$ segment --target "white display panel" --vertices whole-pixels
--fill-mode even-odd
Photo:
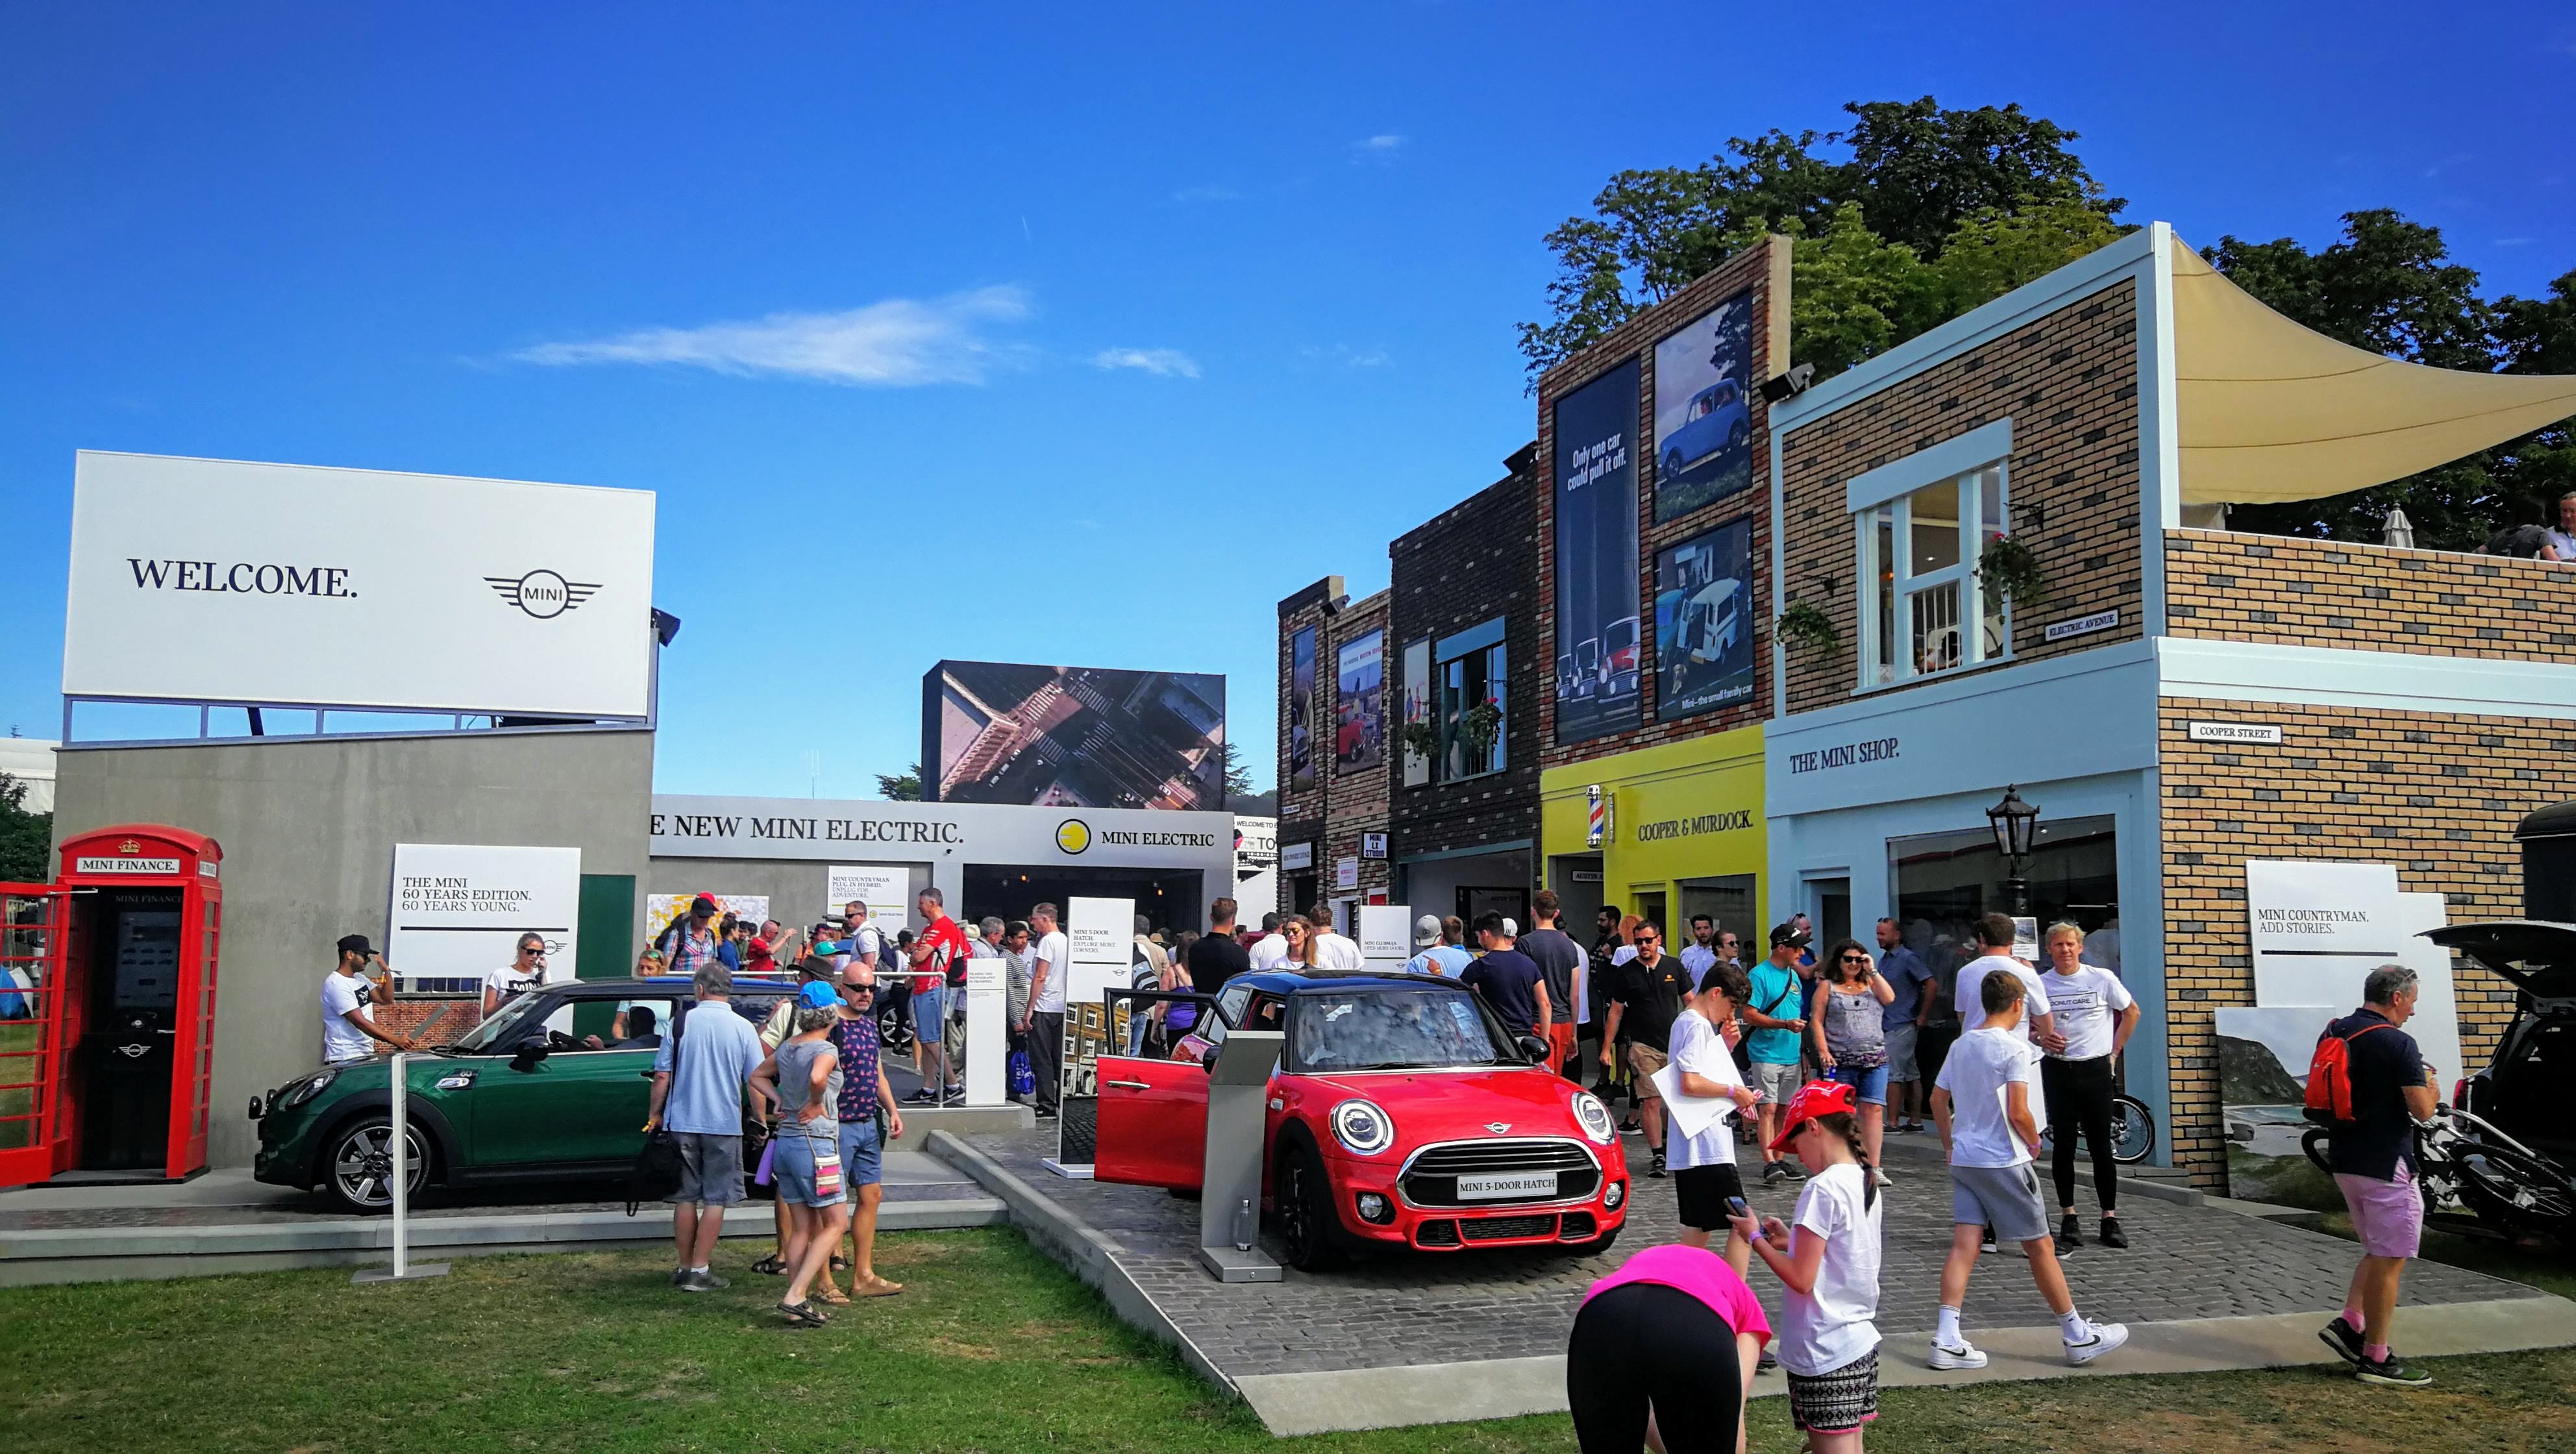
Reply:
[[[415,474],[82,451],[75,466],[62,692],[81,697],[358,707],[443,712],[642,718],[650,713],[654,498],[650,492]]]
[[[579,848],[490,845],[400,844],[395,847],[386,959],[407,989],[437,988],[456,992],[479,986],[487,972],[513,966],[517,938],[532,931],[544,937],[548,954],[544,982],[569,981],[575,974],[581,859]]]

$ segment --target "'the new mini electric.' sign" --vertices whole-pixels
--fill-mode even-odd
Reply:
[[[81,451],[76,459],[62,686],[66,696],[631,719],[650,715],[653,496],[646,492],[428,475]]]

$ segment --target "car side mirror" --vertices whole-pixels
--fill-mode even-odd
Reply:
[[[1515,1045],[1526,1061],[1532,1064],[1545,1064],[1550,1054],[1549,1043],[1534,1035],[1523,1035],[1516,1038]]]
[[[521,1073],[532,1073],[539,1063],[552,1053],[542,1042],[531,1041],[522,1045],[516,1052],[508,1065],[511,1070]]]
[[[1202,1069],[1212,1076],[1217,1064],[1223,1045],[1212,1045],[1206,1050],[1201,1059]]]

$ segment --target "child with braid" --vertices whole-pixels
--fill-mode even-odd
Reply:
[[[1818,1081],[1802,1086],[1783,1112],[1784,1125],[1768,1152],[1793,1150],[1810,1175],[1794,1209],[1792,1226],[1773,1216],[1756,1226],[1749,1213],[1731,1220],[1785,1286],[1784,1313],[1778,1331],[1777,1355],[1787,1377],[1793,1423],[1808,1434],[1812,1454],[1861,1454],[1864,1425],[1877,1417],[1879,1334],[1874,1324],[1880,1268],[1882,1211],[1864,1151],[1852,1085]]]

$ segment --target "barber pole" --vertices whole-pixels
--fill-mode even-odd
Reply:
[[[1610,832],[1610,802],[1601,785],[1587,785],[1588,816],[1586,840],[1587,847],[1600,848]]]

